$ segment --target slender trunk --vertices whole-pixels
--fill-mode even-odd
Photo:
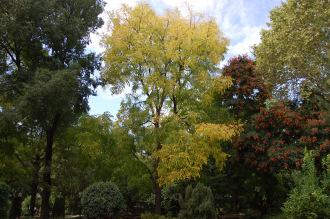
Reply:
[[[177,101],[175,96],[174,94],[172,98],[173,106],[173,112],[174,114],[178,114],[177,103]]]
[[[161,199],[162,199],[161,195],[161,191],[162,189],[159,183],[159,179],[157,171],[159,163],[159,160],[158,157],[154,164],[154,174],[153,181],[155,200],[155,213],[160,215],[161,213]],[[159,121],[161,113],[160,109],[157,109],[156,114],[156,118],[154,122],[155,127],[156,131],[157,138],[156,142],[157,146],[156,149],[159,150],[161,149],[161,142],[158,135],[159,135],[160,121]]]
[[[36,199],[38,188],[39,180],[40,162],[40,156],[37,154],[33,163],[33,177],[31,185],[31,198],[30,202],[29,209],[30,216],[34,216],[35,212],[35,207]]]
[[[52,128],[46,132],[47,142],[45,146],[45,151],[43,179],[42,204],[41,202],[41,219],[48,219],[50,210],[49,202],[51,191],[51,174],[52,162],[53,142],[54,138],[55,128]]]
[[[153,184],[154,184],[154,188],[155,202],[155,214],[159,214],[160,216],[161,212],[161,185],[160,187],[158,180],[158,176],[156,172],[155,176]]]

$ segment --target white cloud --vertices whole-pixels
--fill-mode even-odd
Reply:
[[[260,26],[245,26],[247,27],[243,27],[239,34],[241,36],[242,40],[239,42],[233,45],[229,46],[229,51],[230,55],[246,54],[247,53],[248,54],[252,52],[252,48],[251,47],[259,43],[260,41],[260,30],[263,28]]]

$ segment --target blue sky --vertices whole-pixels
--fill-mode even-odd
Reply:
[[[162,13],[164,10],[177,7],[184,13],[184,12],[187,7],[187,3],[194,11],[203,13],[207,15],[215,18],[221,30],[230,41],[230,44],[223,63],[231,57],[240,54],[250,54],[252,46],[260,42],[260,30],[267,27],[266,24],[269,20],[269,11],[273,8],[280,5],[283,0],[147,0],[146,2],[152,6],[157,13]],[[90,107],[90,114],[101,114],[107,111],[115,116],[119,109],[121,100],[123,99],[128,90],[119,95],[111,95],[111,94],[108,88],[97,88],[97,96],[90,97],[89,101]],[[106,11],[110,11],[119,9],[123,3],[133,6],[140,2],[139,0],[105,0],[107,4],[105,10]],[[100,45],[100,36],[105,30],[105,24],[96,34],[92,34],[91,39],[92,42],[88,49],[100,53],[104,50]],[[107,17],[106,12],[101,15],[107,23]]]

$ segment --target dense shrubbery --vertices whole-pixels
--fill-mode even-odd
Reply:
[[[9,195],[10,193],[9,188],[5,183],[1,182],[0,183],[0,218],[6,218],[8,213],[9,205]]]
[[[92,185],[87,188],[83,191],[81,200],[82,210],[83,214],[88,218],[94,219],[95,218],[101,219],[110,218],[117,218],[121,212],[125,207],[124,199],[120,191],[116,185],[111,182],[100,182]]]
[[[315,163],[313,155],[311,151],[305,152],[304,161],[302,166],[302,170],[293,173],[293,178],[295,185],[288,199],[284,204],[283,212],[289,217],[296,218],[326,218],[330,217],[330,199],[324,187],[325,183],[321,184],[316,172]],[[328,174],[326,174],[323,182],[327,182]]]
[[[195,188],[189,185],[186,189],[185,195],[184,199],[180,200],[180,207],[181,207],[178,218],[183,219],[211,219],[216,218],[216,210],[215,208],[213,195],[211,189],[199,183],[200,184],[197,184]]]

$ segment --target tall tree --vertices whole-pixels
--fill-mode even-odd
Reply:
[[[64,1],[56,0],[40,1],[24,0],[6,1],[2,2],[0,9],[1,43],[0,41],[1,54],[4,54],[4,72],[1,72],[1,96],[8,102],[12,102],[11,110],[17,112],[21,117],[20,123],[29,123],[45,132],[46,143],[44,149],[42,208],[42,218],[49,218],[49,201],[51,185],[51,172],[53,144],[55,135],[61,127],[65,127],[76,115],[87,110],[88,106],[87,97],[93,93],[93,87],[96,83],[92,76],[95,69],[99,67],[98,58],[92,53],[86,54],[85,49],[89,41],[89,34],[102,25],[102,21],[98,16],[103,10],[103,1],[99,0]]]
[[[261,43],[256,47],[257,67],[258,69],[267,82],[275,86],[276,90],[294,90],[301,82],[308,83],[308,87],[316,90],[325,98],[329,101],[329,92],[330,80],[329,76],[330,66],[330,48],[329,44],[330,32],[329,30],[330,22],[329,18],[330,14],[330,5],[328,0],[288,0],[287,2],[283,2],[281,6],[271,10],[270,17],[269,29],[261,32]],[[292,98],[292,91],[290,94]]]
[[[211,124],[204,110],[206,105],[211,104],[214,91],[221,92],[232,84],[228,77],[216,77],[217,65],[226,51],[227,41],[219,30],[214,20],[195,16],[191,13],[190,17],[184,17],[176,10],[167,12],[164,16],[159,16],[146,4],[140,4],[133,8],[124,6],[120,12],[111,14],[111,33],[104,38],[106,49],[104,57],[105,67],[103,74],[105,81],[111,85],[114,93],[120,93],[127,85],[131,87],[131,93],[123,104],[119,116],[119,123],[134,137],[135,151],[135,156],[144,163],[150,174],[153,183],[155,196],[155,213],[161,213],[161,191],[162,185],[199,176],[202,165],[206,163],[209,156],[214,156],[219,167],[223,166],[226,155],[219,146],[219,140],[228,140],[238,132],[239,128],[232,124]]]

